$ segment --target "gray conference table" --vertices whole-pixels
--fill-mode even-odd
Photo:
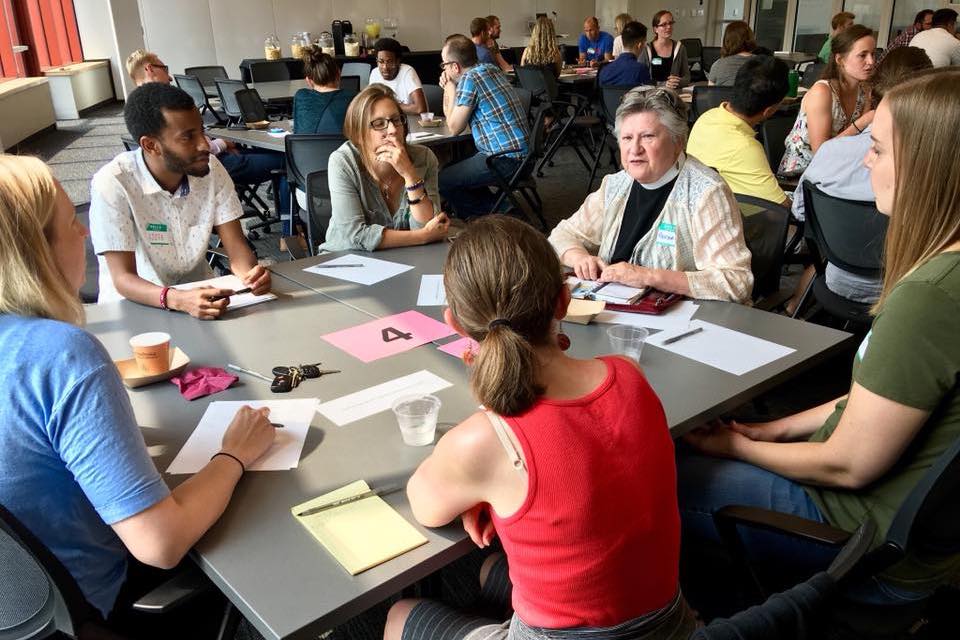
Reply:
[[[250,88],[256,89],[263,101],[268,103],[277,102],[287,102],[291,101],[298,90],[304,88],[308,87],[306,80],[300,79],[298,80],[270,81],[266,82],[250,83]]]
[[[264,130],[235,129],[224,127],[212,127],[206,130],[211,137],[223,139],[253,147],[282,152],[285,151],[284,135],[273,135]],[[408,142],[431,147],[446,145],[472,140],[472,135],[469,127],[458,134],[453,134],[444,122],[440,127],[422,127],[417,116],[408,116],[408,125],[409,131]],[[292,120],[282,120],[270,124],[274,127],[278,127],[288,131],[292,131]]]
[[[844,332],[732,303],[702,301],[695,317],[793,348],[794,353],[741,376],[730,374],[650,345],[643,350],[642,363],[649,380],[662,401],[672,433],[676,437],[739,406],[849,346],[853,336]],[[422,274],[440,274],[449,243],[438,243],[430,246],[394,249],[372,257],[415,266],[412,270],[371,286],[358,286],[326,276],[303,271],[304,267],[327,261],[348,252],[338,252],[271,266],[274,273],[373,316],[382,317],[414,308],[437,319],[442,319],[443,306],[417,307],[416,302]],[[593,324],[585,326],[566,322],[563,329],[572,339],[572,354],[586,358],[611,351],[605,329],[611,325]]]
[[[352,578],[289,513],[292,506],[361,478],[376,486],[406,481],[431,448],[403,445],[393,414],[385,411],[341,428],[316,413],[297,470],[246,473],[224,514],[195,547],[194,558],[209,577],[267,639],[315,638],[322,632],[362,612],[469,551],[473,546],[458,524],[437,530],[417,526],[403,491],[384,498],[428,538],[429,543]],[[140,426],[162,473],[198,423],[209,402],[318,397],[326,401],[424,368],[455,384],[435,394],[444,402],[440,413],[441,431],[472,413],[477,405],[468,392],[464,364],[430,344],[367,365],[318,338],[322,334],[369,321],[363,313],[278,277],[273,288],[281,299],[230,312],[222,321],[200,322],[184,314],[164,312],[125,301],[87,307],[87,328],[98,337],[114,359],[129,357],[128,338],[137,333],[152,330],[167,331],[191,359],[191,367],[236,364],[268,374],[274,365],[323,361],[323,368],[341,369],[342,373],[306,381],[288,395],[271,394],[268,383],[242,375],[237,384],[222,393],[190,402],[183,399],[173,384],[164,382],[128,391]],[[163,474],[172,487],[189,476]]]
[[[815,62],[817,59],[817,54],[813,54],[800,52],[775,52],[773,56],[795,67],[797,67],[808,62]]]

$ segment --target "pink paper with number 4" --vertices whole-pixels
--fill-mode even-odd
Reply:
[[[419,312],[412,310],[321,336],[325,340],[364,362],[369,362],[409,350],[424,344],[453,334],[454,330],[444,323],[433,319]]]
[[[458,358],[462,358],[464,353],[469,350],[476,353],[479,349],[479,343],[468,337],[463,337],[459,339],[445,344],[437,349]]]

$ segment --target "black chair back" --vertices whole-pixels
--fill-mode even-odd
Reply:
[[[717,107],[723,102],[732,99],[733,95],[733,87],[717,86],[706,86],[698,85],[693,87],[692,112],[692,119],[695,120],[704,113],[710,109]]]
[[[804,180],[803,187],[806,226],[823,258],[838,267],[864,277],[880,279],[882,271],[882,260],[888,217],[878,212],[874,203],[846,200],[828,195],[815,186]]]
[[[517,96],[517,97],[520,102],[522,111],[525,116],[529,118],[532,100],[532,93],[528,90],[522,87],[513,87],[513,90]],[[441,112],[442,110],[442,102],[441,104]]]
[[[229,76],[225,68],[221,66],[197,66],[193,67],[188,67],[184,69],[184,74],[194,76],[206,87],[213,87],[217,79],[228,79]]]
[[[787,116],[775,115],[762,123],[761,131],[763,146],[771,169],[776,175],[785,151],[785,141],[795,122],[795,116]]]
[[[190,95],[198,109],[202,112],[208,108],[207,97],[204,88],[197,76],[176,74],[174,76],[177,86]]]
[[[236,90],[234,94],[239,110],[242,121],[247,123],[264,121],[268,119],[265,107],[259,94],[254,88]]]
[[[780,204],[745,195],[735,194],[738,204],[744,205],[743,226],[745,241],[751,252],[751,270],[754,276],[753,295],[754,300],[776,293],[779,289],[791,211]]]
[[[800,84],[800,86],[810,89],[821,76],[826,66],[825,63],[816,62],[807,66],[803,74]]]
[[[221,107],[226,115],[232,120],[237,121],[242,120],[242,112],[236,97],[236,92],[247,89],[246,84],[240,80],[216,79],[215,83],[221,102]]]
[[[4,623],[4,629],[0,629],[0,637],[27,638],[58,637],[56,631],[73,638],[85,621],[94,620],[96,616],[73,577],[51,551],[9,511],[0,504],[0,571],[0,618]],[[7,635],[15,626],[17,635]]]
[[[604,118],[607,124],[608,130],[612,131],[615,125],[615,120],[616,112],[620,105],[624,96],[630,89],[625,87],[611,86],[600,86],[601,96],[601,110]]]
[[[443,113],[443,90],[439,85],[433,84],[423,84],[422,87],[427,106],[427,110],[434,113],[439,116]]]
[[[346,92],[354,95],[360,92],[361,80],[360,76],[351,75],[349,76],[342,76],[340,80],[340,88]]]
[[[721,56],[721,47],[713,46],[706,46],[702,48],[702,57],[701,62],[704,72],[709,71],[712,66]]]
[[[320,170],[309,173],[306,177],[306,192],[307,210],[310,223],[314,225],[313,237],[325,239],[332,214],[332,208],[330,201],[327,170]]]
[[[556,99],[559,94],[559,89],[551,67],[534,65],[515,66],[515,70],[520,86],[531,92],[532,96],[542,102],[549,103]]]
[[[960,439],[957,439],[939,458],[910,493],[896,514],[887,535],[886,544],[903,551],[916,550],[939,556],[948,556],[960,553],[960,509],[955,508],[960,494]]]
[[[703,49],[701,38],[682,38],[681,42],[686,50],[688,59],[691,63],[694,62],[701,61]]]
[[[126,151],[130,151],[138,149],[139,145],[137,141],[132,138],[129,134],[122,134],[121,137],[121,141]]]
[[[308,176],[319,171],[327,172],[329,156],[347,140],[342,135],[320,134],[290,134],[284,138],[287,178],[291,194],[291,212],[295,211],[296,199],[294,195],[297,188],[305,192],[307,196],[308,206],[312,195],[309,189]],[[313,225],[308,223],[308,247],[312,254],[315,248]]]
[[[258,61],[250,64],[250,70],[251,82],[288,81],[292,79],[290,70],[286,62],[280,61]]]

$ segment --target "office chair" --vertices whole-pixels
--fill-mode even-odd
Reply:
[[[206,120],[212,118],[215,124],[226,124],[226,118],[219,112],[211,106],[205,89],[198,78],[194,76],[175,74],[174,78],[178,86],[191,96],[201,115]]]
[[[795,317],[810,292],[827,313],[843,321],[846,326],[852,324],[867,326],[874,320],[869,310],[872,305],[847,299],[831,291],[826,285],[825,267],[828,262],[846,271],[879,281],[882,277],[883,251],[889,218],[877,211],[875,203],[846,200],[827,195],[816,186],[804,180],[803,187],[806,235],[815,254],[814,266],[817,272],[797,306]]]
[[[542,212],[543,204],[537,190],[536,179],[533,174],[536,163],[544,152],[545,140],[545,110],[541,109],[530,129],[527,140],[527,151],[517,169],[508,175],[500,170],[495,162],[495,158],[516,152],[509,150],[493,154],[486,158],[486,164],[496,179],[497,198],[491,211],[498,210],[504,198],[508,198],[513,206],[519,211],[525,211],[514,194],[520,193],[533,213],[539,220],[542,229],[545,233],[548,228]]]
[[[330,154],[345,142],[345,138],[340,135],[316,134],[290,134],[284,138],[286,156],[287,178],[290,189],[290,211],[292,220],[297,220],[299,216],[299,206],[296,196],[297,188],[306,193],[309,217],[310,202],[313,197],[310,188],[309,176],[320,171],[326,171]],[[321,221],[315,221],[308,217],[306,224],[306,232],[310,254],[314,255]],[[314,181],[313,186],[318,186]]]
[[[736,200],[741,206],[745,242],[751,253],[751,268],[754,278],[752,298],[755,303],[762,298],[768,298],[779,291],[791,214],[790,210],[779,203],[741,194],[735,194]]]
[[[371,67],[368,63],[362,62],[349,62],[342,65],[341,72],[341,77],[348,76],[355,76],[359,78],[359,87],[357,92],[368,85],[371,72]]]

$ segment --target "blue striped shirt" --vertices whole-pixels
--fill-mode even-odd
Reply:
[[[471,131],[477,150],[488,155],[510,150],[517,150],[508,157],[521,157],[527,152],[527,123],[519,98],[506,77],[497,67],[489,64],[480,64],[467,70],[461,77],[457,86],[455,106],[468,106],[472,108],[470,120]]]

